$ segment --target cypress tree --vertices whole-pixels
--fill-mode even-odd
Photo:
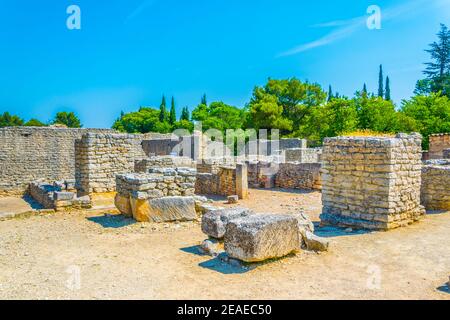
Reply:
[[[378,97],[384,98],[384,86],[383,82],[384,80],[383,73],[383,69],[382,65],[380,65],[379,76],[379,80]]]
[[[183,108],[180,120],[184,120],[189,121],[190,116],[188,107],[187,106]]]
[[[333,99],[333,94],[331,85],[329,85],[328,96],[328,102],[331,101],[332,97]]]
[[[388,76],[386,78],[386,83],[385,96],[385,100],[390,101],[391,99],[390,81],[390,80]]]
[[[362,92],[367,95],[367,93],[368,93],[366,84],[365,82],[363,88]]]
[[[160,122],[165,122],[166,120],[166,111],[167,113],[166,106],[166,100],[164,95],[163,94],[162,101],[160,107],[160,111],[159,118]]]
[[[203,104],[207,106],[207,99],[206,94],[204,94],[201,99],[201,104]]]
[[[170,124],[174,125],[176,121],[176,117],[175,102],[174,97],[172,97],[171,103],[170,116],[169,120]]]

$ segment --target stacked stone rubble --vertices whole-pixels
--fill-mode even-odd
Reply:
[[[322,177],[322,193],[323,211],[321,218],[323,223],[344,226],[385,230],[402,226],[418,220],[424,213],[424,209],[420,204],[421,168],[421,136],[417,134],[408,135],[400,134],[396,138],[358,137],[346,137],[326,138],[324,142]]]
[[[154,168],[172,168],[185,167],[196,168],[196,163],[192,159],[187,157],[169,156],[156,156],[142,159],[137,159],[135,162],[135,172],[147,173]]]
[[[444,157],[444,150],[449,149],[450,147],[450,133],[442,133],[438,134],[434,134],[429,137],[430,142],[429,143],[429,159],[443,159]]]

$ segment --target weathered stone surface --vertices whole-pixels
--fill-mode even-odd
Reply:
[[[298,222],[296,218],[290,215],[266,215],[253,215],[233,220],[227,224],[225,236],[225,250],[229,256],[247,262],[254,262],[263,261],[269,259],[282,257],[299,250],[300,246],[300,240],[298,228]]]
[[[450,160],[444,159],[446,160],[435,160],[427,161],[422,168],[421,203],[429,210],[450,210]]]
[[[425,209],[420,203],[422,156],[421,136],[417,134],[398,134],[395,138],[385,137],[344,137],[326,138],[324,142],[322,162],[322,198],[323,208],[321,218],[322,223],[346,227],[381,230],[387,230],[408,225],[420,219],[425,214]]]
[[[250,216],[252,213],[250,210],[245,208],[234,208],[232,209],[214,210],[210,211],[203,215],[202,220],[202,232],[211,237],[218,239],[222,239],[225,235],[226,229],[227,224],[234,219]]]
[[[167,197],[155,199],[143,200],[131,198],[131,205],[133,213],[133,217],[140,222],[162,222],[185,221],[191,221],[197,219],[197,215],[195,207],[195,201],[193,197],[180,197],[177,196],[173,197]]]
[[[298,229],[300,236],[301,247],[306,246],[305,237],[306,239],[306,232],[310,232],[313,233],[314,231],[314,225],[310,219],[304,212],[301,212],[294,215],[293,215],[297,220],[298,225]]]
[[[53,195],[53,199],[57,201],[69,201],[74,199],[75,195],[73,192],[55,192]]]
[[[234,204],[238,203],[239,199],[240,198],[236,195],[231,195],[233,196],[229,196],[228,195],[227,200],[229,204]]]
[[[118,210],[123,214],[127,216],[133,216],[132,211],[130,199],[129,197],[126,197],[119,194],[116,194],[115,199],[115,205]]]
[[[327,251],[329,247],[330,242],[326,239],[315,235],[311,232],[310,231],[306,231],[303,240],[305,241],[307,249],[313,251]]]

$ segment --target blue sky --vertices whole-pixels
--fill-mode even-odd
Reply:
[[[377,91],[378,65],[383,63],[386,74],[390,75],[392,95],[396,103],[411,96],[416,81],[422,77],[423,63],[429,59],[424,49],[434,40],[441,22],[450,25],[450,0],[404,0],[400,1],[358,0],[324,1],[280,0],[57,0],[26,1],[22,0],[0,0],[0,112],[9,111],[27,119],[35,117],[47,122],[58,111],[76,111],[85,127],[110,127],[122,110],[126,112],[138,109],[142,105],[158,107],[163,93],[169,98],[175,96],[178,111],[186,104],[192,109],[199,101],[202,94],[206,93],[209,101],[218,100],[241,107],[249,100],[254,85],[263,85],[268,78],[283,78],[294,77],[319,83],[326,89],[330,83],[335,91],[350,96],[366,82],[370,91]],[[382,30],[369,30],[365,24],[367,6],[377,4],[382,10]],[[70,30],[66,27],[67,7],[74,4],[81,8],[81,30]]]

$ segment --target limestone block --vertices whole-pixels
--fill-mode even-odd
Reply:
[[[227,226],[225,236],[225,250],[229,256],[247,262],[255,262],[262,261],[273,258],[279,258],[299,250],[300,246],[300,242],[297,219],[290,215],[270,215],[251,215],[247,217],[232,220]]]
[[[246,217],[252,214],[251,210],[244,208],[235,208],[231,209],[213,210],[204,214],[202,218],[202,232],[211,237],[218,239],[222,239],[225,235],[226,229],[227,224],[234,219]]]
[[[157,223],[162,222],[185,221],[192,221],[197,219],[195,200],[193,197],[183,197],[176,196],[172,197],[167,197],[155,199],[143,200],[131,198],[131,205],[133,213],[133,217],[140,222],[155,222]]]
[[[133,215],[131,205],[130,198],[128,197],[126,197],[120,194],[116,194],[114,202],[117,209],[123,214],[127,216],[131,216]]]
[[[58,201],[69,201],[74,199],[75,195],[74,193],[70,192],[55,192],[53,195],[53,200]]]

